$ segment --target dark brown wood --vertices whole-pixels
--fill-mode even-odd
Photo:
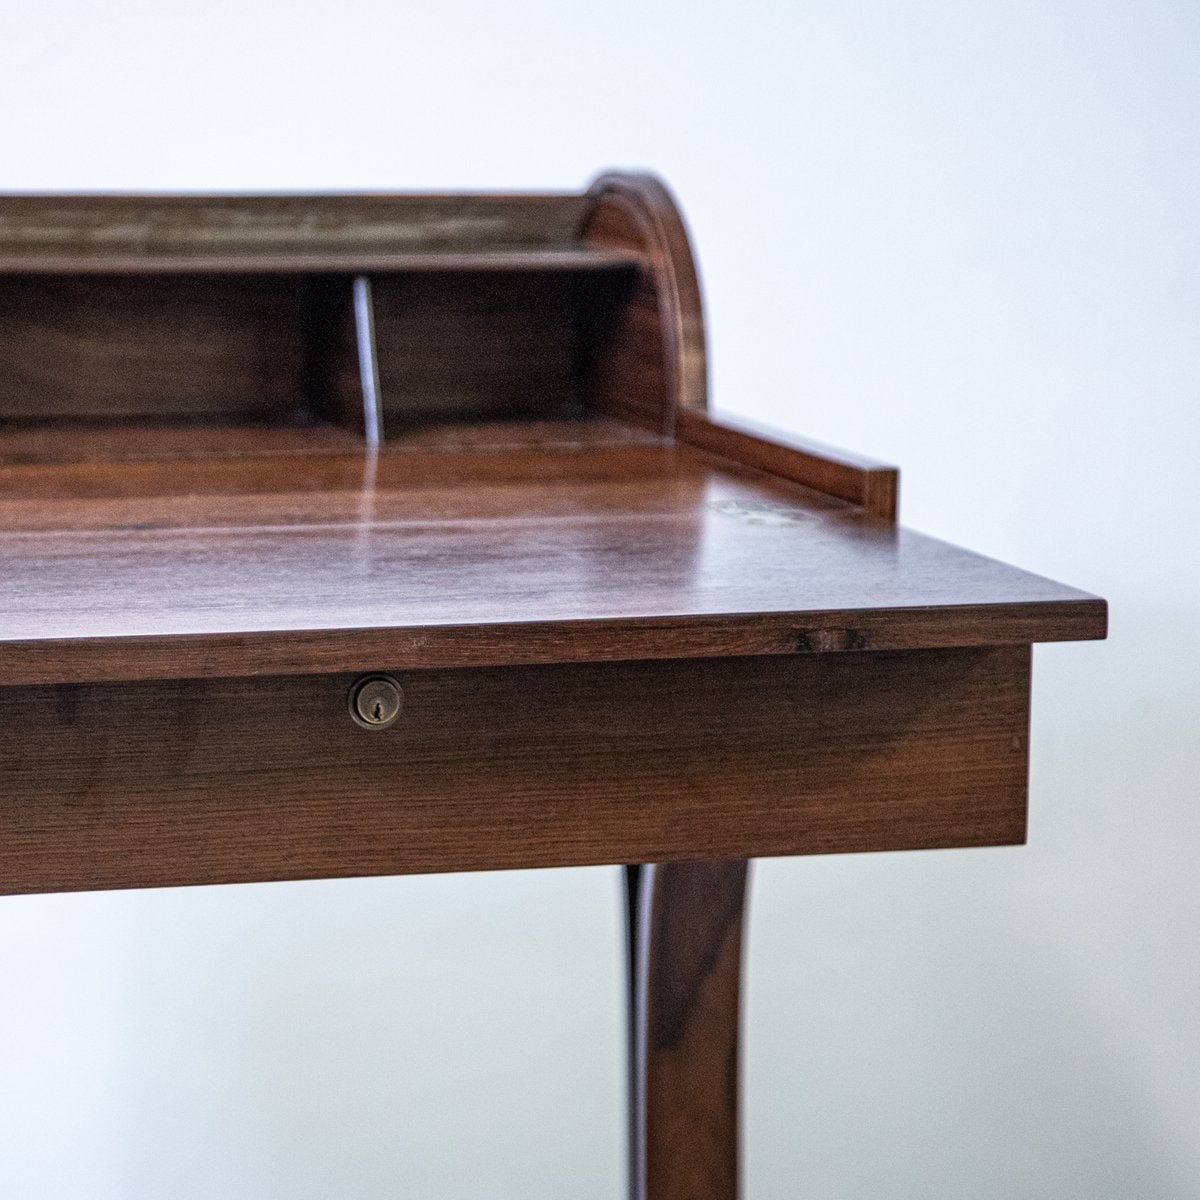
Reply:
[[[741,419],[714,420],[701,412],[679,411],[675,432],[678,440],[723,460],[757,468],[773,476],[793,481],[861,508],[866,515],[892,522],[897,518],[899,473],[896,468],[880,462],[762,428]]]
[[[0,688],[0,892],[144,886],[1014,843],[1024,838],[1029,649],[1000,649],[395,672],[405,691],[404,715],[385,732],[365,732],[346,710],[353,675]]]
[[[635,173],[611,173],[599,177],[590,188],[592,206],[580,231],[585,243],[608,250],[638,253],[645,264],[642,273],[619,291],[611,290],[589,309],[584,333],[588,370],[588,404],[592,410],[624,418],[660,432],[671,433],[677,413],[685,409],[701,411],[707,407],[707,371],[700,289],[693,256],[679,209],[663,184],[652,176]]]
[[[176,419],[215,416],[286,420],[294,416],[301,402],[303,290],[299,280],[279,277],[159,276],[134,279],[115,275],[102,277],[0,277],[0,421],[73,418],[169,416]]]
[[[589,205],[585,195],[524,193],[507,195],[156,195],[130,196],[0,195],[0,272],[79,273],[93,266],[106,272],[169,271],[185,264],[211,271],[261,269],[358,271],[367,263],[423,254],[500,255],[543,250],[578,255],[576,230]]]
[[[362,467],[365,447],[360,436],[321,421],[287,427],[253,423],[144,421],[128,422],[64,422],[0,425],[0,498],[33,495],[78,500],[77,513],[103,512],[103,495],[151,499],[160,494],[182,499],[194,488],[205,494],[269,493],[279,490],[279,480],[296,468],[282,459],[313,459],[295,479],[298,491],[337,490]],[[629,456],[631,469],[645,471],[661,461],[668,442],[635,427],[604,419],[572,420],[553,419],[439,424],[404,430],[387,449],[412,484],[543,478],[551,478],[560,453],[566,463],[590,463],[601,476],[613,472],[614,455]],[[45,466],[70,467],[72,493],[52,481],[57,473],[29,469]],[[178,488],[146,494],[159,481],[182,471]],[[214,471],[207,487],[199,476]],[[255,476],[263,486],[244,487]],[[126,477],[128,465],[142,464]],[[638,466],[638,454],[650,456]]]
[[[575,366],[577,283],[566,273],[509,271],[480,277],[462,273],[389,274],[373,276],[375,335],[382,402],[387,428],[398,434],[413,426],[451,419],[477,421],[509,416],[570,416],[579,411]]]
[[[585,297],[608,296],[608,285],[572,272],[543,270],[482,272],[425,270],[357,276],[11,276],[0,275],[0,421],[20,419],[236,418],[294,422],[308,412],[363,431],[363,358],[374,359],[383,404],[399,428],[434,420],[474,420],[506,415],[575,415],[581,410],[582,373],[578,333]],[[372,292],[374,327],[360,330],[355,287]]]
[[[354,280],[351,276],[311,277],[305,281],[306,306],[304,332],[305,356],[303,383],[303,402],[305,410],[320,421],[328,422],[354,432],[358,437],[345,449],[357,457],[366,442],[365,404],[358,327],[355,309]],[[259,441],[259,453],[276,457],[275,436],[273,431],[271,437]],[[311,440],[316,453],[322,453],[323,437]],[[373,357],[374,345],[366,347],[368,354]],[[148,448],[140,451],[144,456],[153,454]]]
[[[626,864],[622,870],[624,899],[626,1026],[626,1132],[627,1200],[637,1200],[644,1172],[644,1089],[642,1085],[641,994],[639,966],[642,956],[645,940],[641,933],[641,912],[642,876],[647,864]]]
[[[220,254],[182,253],[108,257],[6,259],[0,262],[0,273],[15,276],[108,276],[118,272],[123,277],[210,275],[278,275],[322,277],[352,274],[447,272],[482,274],[512,271],[623,275],[642,266],[639,254],[582,245],[532,246],[499,249],[460,250],[432,248],[375,253],[356,251],[335,255],[312,252],[272,252],[249,255],[227,251]]]
[[[98,472],[113,477],[116,464],[143,463],[177,464],[192,461],[226,462],[232,470],[241,470],[231,460],[307,458],[361,458],[364,447],[359,434],[314,420],[286,426],[260,422],[128,420],[101,419],[8,424],[0,423],[0,472],[13,467],[21,471],[53,464],[92,464]],[[24,494],[30,475],[25,473],[11,494]],[[77,496],[81,516],[91,508],[87,494]],[[9,496],[8,481],[0,489],[0,505]]]
[[[703,315],[696,267],[679,208],[658,179],[614,172],[578,195],[0,197],[0,893],[630,862],[631,1191],[636,1200],[731,1200],[736,1195],[738,980],[746,860],[753,856],[1020,843],[1025,836],[1030,644],[1104,635],[1104,601],[896,527],[895,468],[708,415]],[[398,675],[406,701],[395,725],[371,732],[351,719],[347,698],[362,673]]]
[[[1104,606],[1094,598],[929,539],[873,521],[857,511],[752,472],[717,469],[700,456],[581,421],[492,428],[493,444],[447,431],[451,452],[427,436],[391,441],[373,461],[334,456],[0,466],[0,671],[9,682],[196,676],[372,669],[383,655],[395,667],[468,666],[501,663],[988,645],[1095,636],[1103,631]]]
[[[421,274],[426,271],[486,275],[507,271],[546,271],[588,275],[626,275],[642,266],[642,258],[635,253],[592,246],[517,246],[507,250],[419,250],[382,253],[354,252],[335,257],[318,253],[264,253],[248,258],[232,252],[209,257],[198,254],[152,254],[127,258],[61,258],[8,260],[0,265],[0,272],[15,278],[21,276],[107,276],[118,272],[123,279],[160,275],[184,276],[237,275],[299,275],[310,277],[387,274]]]
[[[734,1200],[738,1194],[739,1009],[742,924],[747,873],[745,860],[648,864],[627,868],[631,956],[630,1123],[630,1195],[633,1200]]]

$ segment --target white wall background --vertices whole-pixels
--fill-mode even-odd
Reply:
[[[602,165],[652,165],[674,184],[691,219],[709,295],[716,405],[902,463],[905,522],[1109,596],[1111,642],[1037,651],[1029,848],[769,862],[757,868],[749,943],[746,1169],[749,1200],[813,1195],[838,1200],[1188,1200],[1200,1194],[1200,533],[1195,467],[1200,451],[1200,7],[1170,0],[675,4],[540,2],[39,2],[0,14],[0,185],[3,189],[577,187]],[[594,870],[2,900],[0,907],[0,1195],[6,1200],[225,1200],[619,1196],[622,1185],[619,934],[615,873]]]

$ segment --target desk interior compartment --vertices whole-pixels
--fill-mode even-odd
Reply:
[[[630,293],[631,265],[598,271],[585,264],[498,271],[465,267],[383,271],[362,275],[327,273],[0,275],[0,425],[38,424],[335,425],[370,436],[372,405],[380,441],[431,424],[521,419],[569,419],[586,414],[604,371],[608,335]]]

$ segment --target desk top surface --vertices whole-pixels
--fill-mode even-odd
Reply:
[[[597,419],[429,428],[398,437],[376,455],[364,455],[352,435],[329,429],[19,429],[0,434],[0,677],[12,683],[487,665],[510,663],[1006,644],[1103,636],[1104,603],[1089,595],[863,515],[857,508],[611,421]]]

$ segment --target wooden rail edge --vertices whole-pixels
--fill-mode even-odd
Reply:
[[[675,440],[713,455],[743,464],[805,486],[861,507],[867,515],[894,523],[897,515],[899,470],[893,466],[776,431],[739,418],[715,420],[707,414],[683,408],[676,413]]]

